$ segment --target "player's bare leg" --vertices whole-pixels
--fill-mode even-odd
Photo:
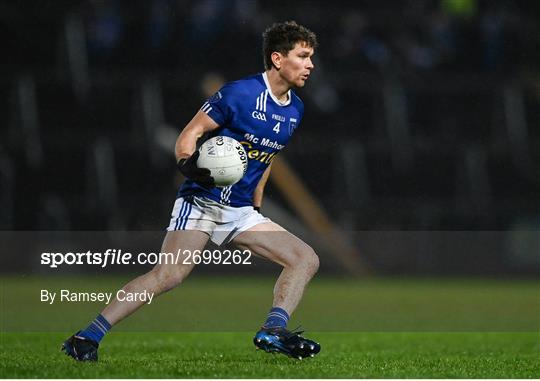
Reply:
[[[283,269],[274,287],[273,307],[263,328],[255,335],[254,342],[256,346],[269,352],[279,352],[300,359],[308,356],[312,357],[320,351],[320,345],[313,341],[302,337],[299,332],[290,332],[285,328],[288,318],[296,308],[301,299],[306,286],[317,271],[319,266],[319,260],[313,249],[301,240],[275,223],[262,223],[238,235],[233,241],[237,245],[283,266]],[[278,325],[270,324],[275,316],[280,320],[282,316],[287,316]]]
[[[178,264],[164,263],[158,264],[149,272],[136,278],[121,288],[128,293],[142,292],[153,293],[155,297],[163,293],[172,289],[181,283],[189,274],[195,265],[193,264],[184,264],[183,259],[180,254]],[[162,253],[172,253],[175,255],[179,250],[193,253],[196,250],[203,250],[209,238],[205,232],[190,230],[183,231],[169,231],[166,235],[161,250]],[[143,301],[120,301],[115,298],[102,312],[102,316],[104,316],[111,325],[114,325],[135,311],[147,302]]]
[[[275,223],[270,222],[257,225],[247,231],[241,233],[234,239],[233,243],[256,254],[281,265],[283,269],[275,285],[274,290],[273,306],[279,307],[292,314],[302,297],[305,287],[317,271],[319,266],[319,260],[313,249],[304,242]]]
[[[203,250],[209,238],[207,234],[200,231],[186,230],[188,231],[168,231],[161,249],[162,253],[173,253],[176,261],[176,253],[181,250],[177,263],[164,263],[158,264],[149,272],[136,278],[121,288],[127,293],[153,293],[153,298],[179,285],[189,274],[195,264],[185,264],[181,256],[184,251],[192,253],[196,250]],[[87,330],[91,328],[100,334],[99,338],[95,340],[85,335],[85,331],[80,331],[66,340],[61,349],[68,355],[79,361],[98,361],[97,350],[99,346],[99,341],[112,326],[131,314],[147,302],[143,300],[129,301],[120,301],[115,298],[92,323]]]

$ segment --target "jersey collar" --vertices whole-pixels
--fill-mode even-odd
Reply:
[[[283,107],[289,105],[291,102],[292,97],[291,95],[291,91],[290,89],[287,93],[288,97],[286,102],[280,102],[274,95],[271,90],[270,84],[269,84],[266,72],[263,72],[262,75],[263,79],[268,91],[268,93],[274,102],[278,105]]]

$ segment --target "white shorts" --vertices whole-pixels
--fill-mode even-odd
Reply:
[[[192,197],[181,197],[176,200],[173,208],[170,223],[166,231],[187,230],[196,230],[205,232],[216,245],[220,245],[228,243],[236,237],[240,233],[247,230],[256,225],[263,223],[271,222],[271,220],[265,217],[254,209],[252,206],[238,207],[233,207],[220,204],[210,199],[202,197],[190,196]]]

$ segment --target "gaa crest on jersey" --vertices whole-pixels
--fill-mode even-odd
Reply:
[[[292,135],[297,126],[297,119],[295,118],[290,118],[289,123],[289,135],[293,136]]]
[[[222,95],[220,91],[217,91],[215,94],[208,99],[208,103],[211,103],[209,104],[215,103],[221,100],[222,99]]]

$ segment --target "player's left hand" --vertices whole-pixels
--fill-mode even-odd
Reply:
[[[180,159],[177,164],[180,171],[185,177],[190,179],[195,182],[199,185],[207,189],[211,189],[211,188],[215,187],[214,177],[210,176],[211,172],[208,168],[199,168],[197,165],[197,160],[199,156],[199,152],[197,149],[189,158],[185,159]]]

